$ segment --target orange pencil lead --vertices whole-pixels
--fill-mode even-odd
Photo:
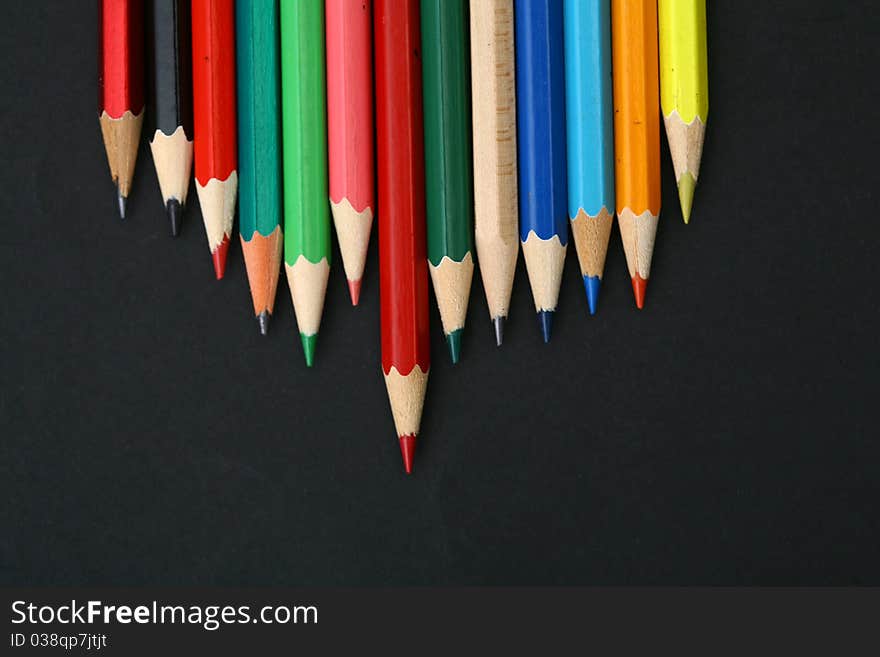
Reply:
[[[636,274],[632,279],[632,285],[636,303],[638,309],[643,309],[647,284],[647,279],[643,279],[640,275]]]

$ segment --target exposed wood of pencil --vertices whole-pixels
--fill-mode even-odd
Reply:
[[[534,232],[530,232],[522,245],[525,262],[530,275],[534,304],[537,312],[552,312],[556,309],[566,253],[566,247],[561,244],[559,237],[555,235],[545,240],[540,239]]]
[[[183,127],[179,126],[170,136],[158,129],[154,133],[150,142],[150,146],[164,204],[174,201],[179,202],[182,206],[186,204],[190,181],[193,156],[193,142],[187,138]]]
[[[283,237],[280,224],[267,237],[255,231],[250,240],[241,239],[243,256],[246,266],[255,315],[259,318],[262,332],[267,318],[260,316],[265,312],[271,316],[274,312],[274,306],[282,258]]]
[[[388,372],[383,374],[392,410],[395,426],[398,436],[416,436],[419,432],[428,376],[417,364],[409,373],[404,375],[399,373],[396,367],[392,366]]]
[[[490,318],[503,321],[508,314],[519,248],[516,149],[516,119],[513,0],[470,0],[472,103],[474,168],[475,242]]]
[[[112,118],[104,111],[99,119],[112,179],[116,185],[121,198],[127,198],[130,192],[140,140],[144,115],[143,109],[139,114],[133,115],[130,111],[126,111],[120,118]]]
[[[686,123],[682,120],[677,111],[673,110],[669,115],[664,117],[664,121],[678,188],[684,223],[689,223],[691,213],[695,186],[698,179],[705,135],[705,125],[699,117],[695,117],[690,123]]]
[[[357,305],[367,256],[374,210],[374,142],[371,1],[351,2],[347,0],[326,0],[327,91],[329,166],[329,188],[332,213],[344,269],[353,305]]]
[[[466,317],[471,281],[474,269],[474,263],[470,252],[467,252],[461,262],[456,262],[447,256],[443,257],[437,266],[429,263],[429,269],[438,306],[441,310],[441,321],[444,332],[447,336],[464,327]]]
[[[683,218],[686,223],[690,220],[694,189],[698,179],[708,113],[708,74],[705,0],[662,0],[658,3],[661,105],[678,188]]]
[[[425,205],[424,154],[418,0],[376,0],[374,15],[375,39],[377,167],[379,215],[380,301],[382,367],[405,469],[411,473],[416,438],[420,424],[430,363],[430,350]]]
[[[202,185],[200,181],[196,179],[196,188],[199,198],[209,249],[213,256],[215,272],[217,279],[221,279],[225,272],[225,266],[228,249],[235,211],[238,182],[237,172],[232,171],[226,180],[209,179],[206,185]]]
[[[582,276],[591,278],[596,277],[601,279],[603,273],[608,243],[613,221],[613,215],[603,206],[596,216],[587,215],[581,208],[572,221],[572,230],[575,240],[580,268]]]
[[[612,0],[613,99],[614,103],[616,201],[618,220],[637,307],[642,309],[649,276],[661,201],[660,178],[660,140],[657,23],[657,0]]]
[[[345,272],[349,287],[351,300],[353,305],[358,306],[362,280],[364,272],[373,218],[372,208],[368,206],[358,213],[348,198],[344,197],[338,203],[331,201],[331,209]]]
[[[300,333],[309,336],[317,334],[319,329],[327,283],[329,276],[329,265],[326,259],[322,259],[317,263],[310,262],[304,255],[300,255],[292,265],[286,265],[287,277],[293,304],[296,311],[297,322]]]

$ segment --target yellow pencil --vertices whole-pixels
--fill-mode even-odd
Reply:
[[[690,219],[694,190],[698,177],[708,114],[708,91],[706,13],[706,0],[658,0],[661,105],[678,187],[682,213],[685,223]]]

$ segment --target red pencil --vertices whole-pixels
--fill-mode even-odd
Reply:
[[[98,5],[100,33],[98,55],[99,120],[112,178],[116,186],[120,217],[125,219],[125,204],[131,186],[138,150],[144,114],[144,65],[143,0],[100,0]]]
[[[406,471],[411,473],[415,442],[421,418],[430,362],[424,170],[423,118],[421,82],[419,0],[376,0],[374,13],[375,37],[376,121],[379,200],[379,236],[382,367]]]
[[[329,168],[329,192],[335,227],[353,305],[357,305],[369,242],[374,206],[374,180],[373,165],[374,155],[370,1],[326,0],[326,55]]]
[[[234,0],[192,0],[193,109],[194,113],[194,152],[196,185],[216,277],[220,279],[224,276],[237,192],[237,163],[235,77]]]

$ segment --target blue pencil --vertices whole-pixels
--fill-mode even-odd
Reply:
[[[545,342],[549,341],[553,314],[556,308],[568,240],[568,220],[566,202],[566,171],[563,0],[515,0],[515,54],[516,64],[520,237],[534,300]]]
[[[564,0],[565,45],[566,123],[568,166],[568,206],[571,226],[591,315],[595,314],[615,207],[614,188],[613,120],[610,4],[609,0]]]

